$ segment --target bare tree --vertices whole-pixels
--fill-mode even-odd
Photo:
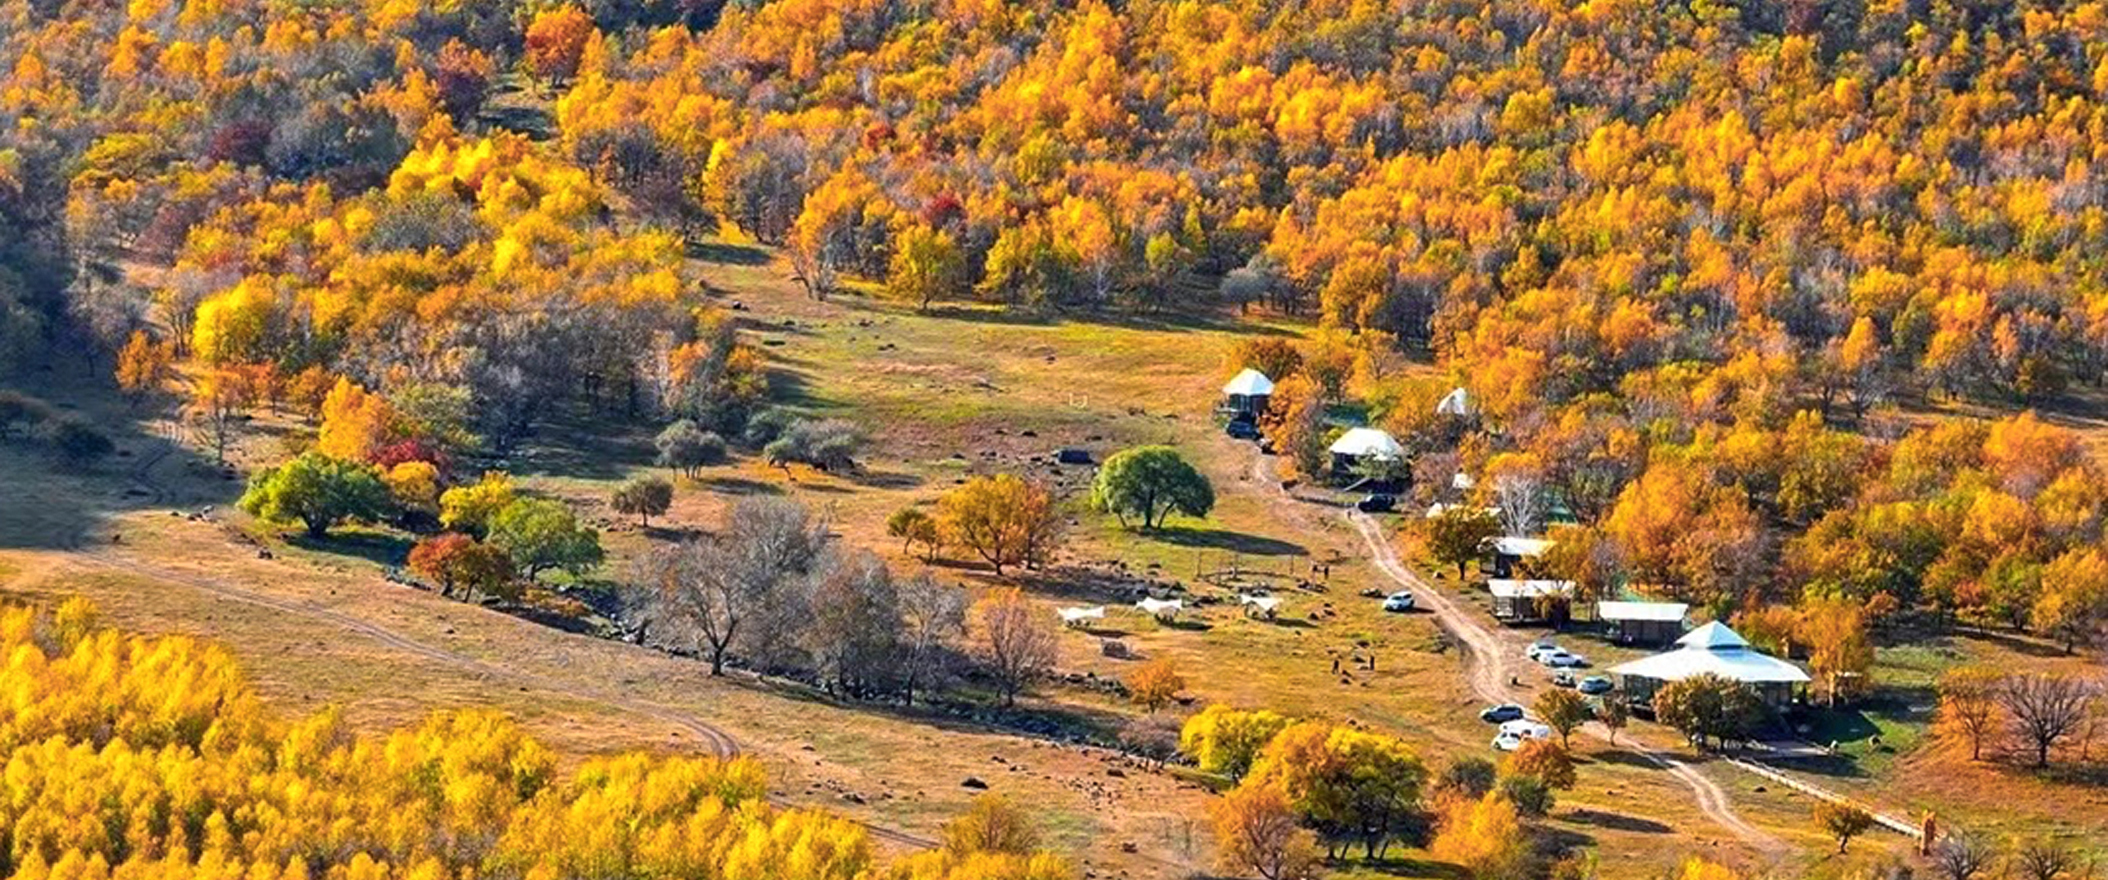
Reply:
[[[2011,858],[2012,865],[2020,876],[2033,880],[2056,880],[2078,866],[2080,862],[2078,854],[2069,847],[2051,838],[2041,837],[2024,841],[2015,848]]]
[[[897,663],[900,682],[906,700],[911,706],[918,688],[929,687],[943,676],[947,642],[964,632],[966,605],[964,591],[940,584],[927,572],[921,572],[900,586],[899,593],[899,608],[902,625]]]
[[[881,559],[866,549],[848,553],[828,554],[813,583],[809,615],[800,635],[826,689],[850,695],[860,694],[890,677],[890,668],[903,627],[897,592],[891,574]]]
[[[990,673],[995,677],[1003,693],[1005,706],[1013,705],[1016,694],[1027,684],[1053,665],[1057,654],[1058,634],[1049,615],[1037,608],[1015,588],[994,590],[975,605],[975,613],[982,630],[982,645]]]
[[[826,544],[827,527],[795,502],[765,498],[740,501],[731,511],[727,528],[719,535],[670,547],[655,556],[648,570],[664,621],[692,635],[698,649],[709,653],[712,675],[722,675],[726,659],[760,615],[791,613],[785,600],[797,598]]]
[[[1534,471],[1515,470],[1499,474],[1494,481],[1495,502],[1506,534],[1511,537],[1527,537],[1537,532],[1542,522],[1545,504],[1543,477]]]
[[[1938,843],[1932,853],[1933,865],[1945,880],[1970,880],[1990,867],[1994,859],[1994,849],[1984,842],[1966,834],[1955,833]]]
[[[2090,684],[2074,676],[2057,673],[2017,673],[2006,677],[2000,687],[1999,700],[2013,718],[2016,732],[2035,748],[2036,756],[2034,767],[2047,767],[2050,752],[2056,743],[2076,731],[2084,723],[2093,694]]]

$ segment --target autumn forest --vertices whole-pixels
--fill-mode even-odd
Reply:
[[[1643,869],[1692,879],[1802,875],[2081,878],[2086,847],[1999,814],[1995,797],[2049,805],[2099,797],[2108,746],[2108,462],[2108,5],[2098,0],[1127,0],[0,0],[0,456],[1,504],[0,647],[0,876],[25,879],[1012,878],[1171,876],[1172,846],[1077,840],[1080,826],[996,795],[911,813],[928,841],[772,788],[786,755],[560,754],[499,707],[444,708],[389,727],[268,704],[278,682],[175,611],[105,617],[74,583],[16,596],[9,577],[184,523],[238,515],[228,559],[287,557],[317,579],[353,563],[451,602],[670,655],[860,714],[1022,739],[1120,752],[1213,834],[1175,875],[1625,877],[1610,852],[1678,854]],[[1518,693],[1519,631],[1458,622],[1497,607],[1479,565],[1496,539],[1546,540],[1515,578],[1565,583],[1573,601],[1677,602],[1808,671],[1808,721],[1782,726],[1836,791],[1781,808],[1709,757],[1765,737],[1682,710],[1699,686],[1657,698],[1661,731],[1616,764],[1626,702]],[[1696,801],[1737,853],[1702,860],[1698,832],[1644,818],[1574,831],[1611,796]],[[80,475],[99,492],[177,515],[37,532],[39,510]],[[1265,444],[1246,462],[1195,398],[1245,367],[1264,373],[1271,401],[1228,420]],[[1484,746],[1480,705],[1512,699],[1557,728],[1493,763],[1452,753]],[[1377,683],[1377,653],[1445,696],[1367,711],[1321,687]],[[1987,830],[1942,846],[1937,829],[1868,862],[1851,840],[1938,814]],[[1334,634],[1335,607],[1409,586],[1430,624],[1360,616]],[[181,451],[194,504],[176,504],[147,440]],[[1395,436],[1399,454],[1339,459],[1348,427]],[[1101,627],[1106,600],[1188,603]]]

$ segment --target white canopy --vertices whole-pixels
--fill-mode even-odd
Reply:
[[[1270,396],[1274,389],[1274,383],[1265,375],[1254,369],[1246,368],[1237,373],[1224,387],[1222,392],[1226,395],[1245,396]]]
[[[1610,671],[1616,674],[1666,681],[1676,681],[1710,672],[1742,683],[1804,683],[1810,681],[1808,674],[1793,664],[1765,654],[1751,647],[1748,642],[1724,624],[1714,620],[1677,639],[1678,648],[1615,667]]]
[[[1470,414],[1471,404],[1468,393],[1464,387],[1457,387],[1442,398],[1434,408],[1437,415],[1465,416]]]
[[[1493,596],[1501,598],[1532,598],[1551,595],[1565,595],[1571,593],[1574,588],[1573,581],[1536,579],[1527,580],[1507,579],[1491,579],[1487,581],[1489,591]]]
[[[1525,558],[1540,556],[1550,548],[1554,542],[1548,539],[1522,538],[1506,536],[1493,539],[1492,546],[1495,552],[1504,555]]]
[[[1070,626],[1077,626],[1085,621],[1103,619],[1106,613],[1105,606],[1084,606],[1058,608],[1057,613],[1064,623]]]
[[[1688,610],[1687,603],[1630,601],[1603,601],[1598,604],[1598,617],[1605,621],[1634,621],[1677,622],[1683,620]]]
[[[1159,619],[1167,619],[1176,617],[1183,607],[1183,600],[1160,600],[1144,598],[1136,603],[1137,608]]]
[[[1372,456],[1395,459],[1404,457],[1404,448],[1388,433],[1375,428],[1357,427],[1347,431],[1329,447],[1329,453],[1357,458]]]

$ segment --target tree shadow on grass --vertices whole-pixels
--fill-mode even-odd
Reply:
[[[1664,834],[1674,833],[1674,829],[1668,825],[1648,819],[1581,807],[1559,817],[1571,822],[1631,833]]]
[[[1160,528],[1141,533],[1164,543],[1191,548],[1227,551],[1256,556],[1308,556],[1306,549],[1299,544],[1263,536],[1218,529],[1199,529],[1173,526]]]
[[[924,701],[912,706],[890,701],[868,701],[840,698],[803,682],[744,675],[725,679],[749,688],[792,700],[893,719],[926,724],[946,732],[973,733],[1005,733],[1059,740],[1079,739],[1101,743],[1111,743],[1128,718],[1119,712],[1074,705],[1040,702],[1021,695],[1018,706],[1004,707],[947,696],[936,702]],[[992,772],[1008,772],[1004,765],[992,765]]]
[[[410,538],[401,535],[361,530],[341,530],[318,539],[299,532],[286,535],[284,539],[288,546],[315,553],[359,558],[384,567],[398,567],[404,564],[413,542]]]
[[[2037,658],[2060,658],[2068,656],[2060,646],[2028,638],[2015,634],[1989,630],[1972,629],[1956,631],[1958,637],[1992,644],[2007,650]]]
[[[916,489],[924,485],[925,479],[919,475],[896,471],[881,471],[860,468],[846,477],[855,483],[866,488],[896,490]]]
[[[1382,875],[1409,878],[1428,878],[1432,880],[1468,880],[1472,876],[1469,871],[1458,865],[1426,859],[1406,858],[1379,858],[1375,859],[1354,860],[1352,864]]]
[[[701,262],[745,266],[762,266],[770,263],[770,256],[767,251],[755,246],[715,241],[689,241],[686,248],[688,256]]]
[[[1594,753],[1593,759],[1608,764],[1652,770],[1660,770],[1661,766],[1646,756],[1630,750],[1621,748]]]
[[[100,461],[83,466],[61,460],[33,428],[17,425],[8,438],[0,440],[0,494],[8,503],[0,505],[0,549],[77,549],[88,544],[121,541],[122,534],[108,534],[113,519],[131,512],[153,509],[193,510],[204,506],[229,506],[244,488],[239,479],[226,479],[222,468],[190,447],[171,441],[143,420],[155,407],[130,407],[110,384],[105,372],[56,355],[0,382],[0,389],[17,391],[46,403],[55,417],[81,419],[106,434],[115,450]]]
[[[503,468],[518,476],[548,476],[610,481],[622,477],[633,468],[652,464],[656,454],[649,425],[617,415],[591,412],[581,407],[551,415],[536,426],[534,434],[521,442]]]
[[[1799,772],[1811,775],[1843,779],[1864,778],[1870,776],[1851,755],[1839,754],[1816,755],[1808,754],[1794,754],[1780,757],[1765,757],[1764,763],[1786,770]]]
[[[777,496],[784,494],[784,488],[779,484],[735,476],[705,476],[690,481],[709,492],[743,497],[764,495]]]

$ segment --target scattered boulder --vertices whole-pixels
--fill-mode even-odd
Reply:
[[[982,780],[976,777],[969,776],[962,781],[961,787],[974,790],[987,790],[989,786]]]

